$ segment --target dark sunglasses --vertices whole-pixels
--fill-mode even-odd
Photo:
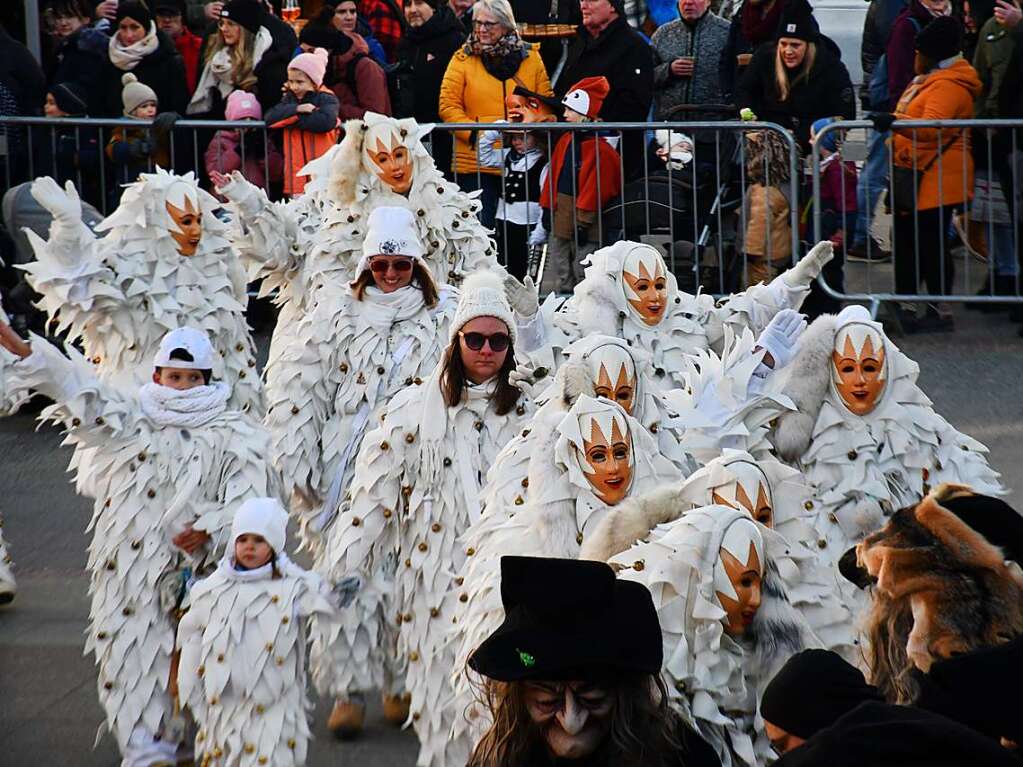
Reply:
[[[498,353],[505,351],[510,346],[510,335],[500,332],[488,335],[476,332],[463,333],[459,331],[459,335],[470,350],[475,351],[480,351],[483,347],[485,343],[489,344],[491,351]]]
[[[409,259],[384,258],[380,259],[372,260],[369,265],[372,272],[380,274],[385,273],[389,267],[394,269],[397,272],[409,272],[412,268],[412,261]]]

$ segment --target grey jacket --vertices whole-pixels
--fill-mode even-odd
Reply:
[[[729,23],[709,11],[692,27],[679,19],[659,27],[652,38],[655,60],[654,77],[655,95],[655,120],[665,120],[673,108],[685,104],[701,104],[720,103],[722,99],[719,82],[718,69],[721,53],[727,41],[729,30]],[[695,71],[691,78],[678,78],[669,71],[672,61],[679,57],[695,57]]]

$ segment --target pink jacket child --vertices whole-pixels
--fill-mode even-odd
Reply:
[[[217,172],[227,175],[236,170],[240,170],[245,178],[254,185],[265,189],[268,181],[280,181],[283,176],[283,156],[273,143],[265,141],[265,133],[261,130],[246,130],[244,138],[244,153],[240,130],[224,129],[216,132],[205,153],[205,166],[208,175]],[[261,104],[253,94],[240,90],[235,90],[228,97],[224,116],[229,121],[262,120]],[[269,167],[269,180],[266,176]]]

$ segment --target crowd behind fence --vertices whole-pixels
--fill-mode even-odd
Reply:
[[[982,199],[974,199],[972,175],[960,167],[961,203],[938,205],[938,210],[891,211],[898,176],[891,154],[880,202],[867,208],[868,256],[856,263],[847,257],[852,221],[848,216],[847,186],[839,184],[837,205],[825,195],[828,167],[837,157],[819,150],[832,133],[841,148],[868,144],[870,122],[841,120],[822,129],[805,158],[790,132],[774,124],[727,121],[689,121],[666,123],[436,125],[423,142],[443,132],[472,131],[478,166],[474,174],[447,174],[464,189],[480,189],[484,174],[499,180],[499,200],[524,202],[525,220],[509,215],[510,204],[501,203],[492,224],[502,262],[521,264],[520,272],[550,274],[552,251],[532,235],[538,224],[552,225],[540,208],[536,184],[523,183],[505,161],[514,139],[526,136],[547,163],[562,136],[569,135],[569,158],[578,157],[580,145],[595,137],[618,147],[629,134],[644,136],[642,155],[616,153],[621,191],[597,210],[589,250],[622,239],[642,240],[663,247],[669,265],[683,290],[727,293],[778,274],[818,239],[833,239],[837,253],[835,264],[823,274],[818,288],[828,310],[839,300],[918,302],[1022,302],[1018,266],[996,292],[995,257],[984,257],[968,233],[1012,249],[1012,260],[1018,264],[1019,192],[1015,128],[1023,127],[1023,120],[897,121],[892,129],[911,136],[915,149],[917,131],[937,129],[938,137],[1006,131],[1011,135],[1010,172],[997,191],[987,183]],[[43,174],[74,183],[83,198],[105,216],[115,208],[124,180],[104,150],[113,131],[140,128],[137,120],[16,117],[0,117],[0,159],[4,191]],[[237,131],[241,165],[256,161],[267,170],[260,184],[272,199],[282,198],[281,186],[269,171],[275,142],[265,123],[179,120],[168,135],[169,164],[177,173],[195,172],[210,191],[209,170],[224,168],[210,137],[217,131]],[[938,179],[953,173],[939,152],[935,165]],[[995,167],[994,142],[987,141],[988,168]],[[601,153],[596,153],[596,184],[601,184]],[[863,163],[846,161],[839,150],[837,161],[855,168]],[[30,259],[32,254],[16,252],[14,262]],[[573,208],[572,230],[581,227]],[[962,233],[960,248],[952,229]],[[1005,195],[1007,203],[999,205],[996,196]]]

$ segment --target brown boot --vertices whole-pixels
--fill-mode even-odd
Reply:
[[[392,724],[396,726],[402,726],[407,720],[409,715],[411,696],[408,692],[401,696],[384,694],[382,697],[382,705],[384,717]]]
[[[347,740],[355,738],[360,734],[363,727],[365,715],[365,705],[358,702],[337,700],[332,710],[327,723],[328,728],[338,739]]]

